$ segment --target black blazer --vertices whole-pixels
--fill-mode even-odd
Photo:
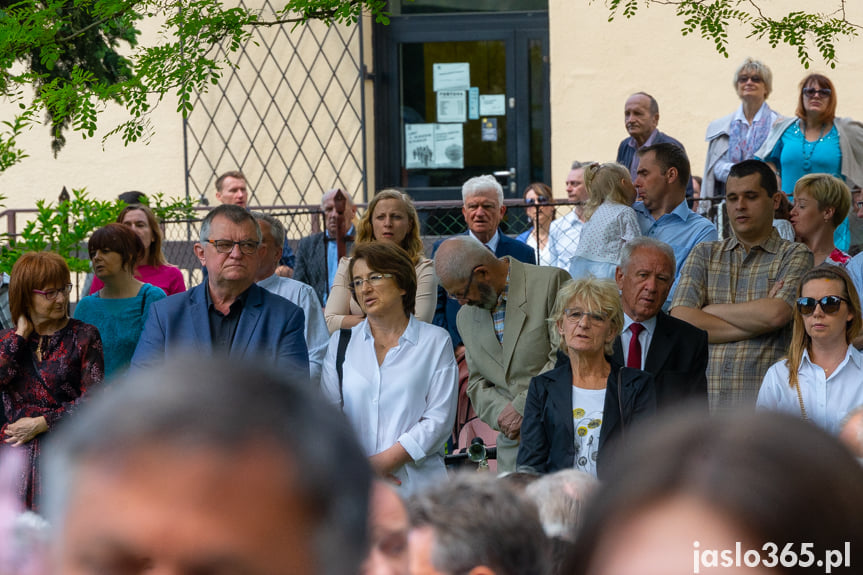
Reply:
[[[324,299],[329,293],[330,287],[328,277],[328,268],[325,232],[321,232],[302,238],[299,242],[296,254],[296,266],[294,272],[293,279],[305,283],[313,288],[318,296],[322,307],[324,306]],[[346,253],[350,253],[352,242],[346,242]]]
[[[525,405],[517,463],[518,470],[548,473],[573,467],[575,455],[573,414],[572,409],[572,366],[567,360],[559,363],[558,367],[535,377],[531,380]],[[632,425],[653,415],[656,410],[656,398],[652,375],[640,370],[624,367],[610,358],[611,362],[611,371],[608,377],[598,449],[597,470],[599,478],[608,465],[607,446],[626,439],[626,435]]]
[[[442,286],[438,286],[438,295],[433,324],[448,330],[454,348],[462,343],[462,339],[457,329],[456,317],[461,306],[458,302],[447,297],[447,293]],[[530,264],[536,264],[536,253],[530,246],[517,240],[511,238],[499,231],[499,241],[494,255],[499,258],[510,256],[519,261]],[[440,245],[444,241],[443,239],[436,242],[433,247],[432,259]]]
[[[662,409],[685,402],[696,405],[708,411],[708,401],[706,370],[709,357],[707,332],[679,319],[660,311],[657,317],[656,328],[646,358],[644,370],[654,375],[656,392],[657,408]],[[619,365],[624,365],[624,356],[620,336],[614,342],[614,359]]]

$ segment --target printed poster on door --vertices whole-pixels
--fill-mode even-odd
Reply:
[[[405,169],[463,169],[464,163],[463,124],[405,124]]]

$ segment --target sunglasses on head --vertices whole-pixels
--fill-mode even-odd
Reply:
[[[822,310],[826,314],[833,314],[839,311],[842,302],[848,303],[848,300],[842,297],[830,295],[832,296],[826,296],[818,300],[810,297],[804,297],[798,298],[796,302],[798,311],[804,316],[813,314],[817,305],[820,305]]]
[[[527,205],[540,204],[546,204],[549,202],[549,198],[542,196],[538,196],[535,198],[528,198],[524,201]]]

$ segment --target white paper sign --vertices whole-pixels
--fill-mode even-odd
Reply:
[[[463,124],[437,124],[435,131],[435,168],[449,168],[462,169],[464,166],[464,157]]]
[[[405,169],[426,169],[434,167],[434,140],[435,124],[405,124]]]
[[[466,91],[441,91],[437,93],[437,123],[464,123],[467,119]]]
[[[505,95],[501,94],[497,95],[479,95],[479,111],[481,116],[502,116],[506,115],[506,108]]]
[[[470,67],[469,63],[440,63],[438,64],[433,64],[433,90],[436,92],[444,90],[467,90],[470,86]]]

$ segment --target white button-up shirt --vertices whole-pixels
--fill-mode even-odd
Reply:
[[[413,459],[393,474],[402,481],[400,492],[406,497],[426,486],[447,480],[447,476],[441,451],[454,423],[458,385],[458,370],[447,330],[421,321],[412,316],[396,347],[390,349],[381,365],[377,363],[374,341],[367,319],[354,327],[343,365],[343,384],[344,412],[356,432],[358,441],[368,457],[382,452],[398,442]],[[335,365],[339,336],[337,330],[331,337],[324,365],[321,383],[323,393],[332,403],[339,404],[339,384]]]
[[[656,326],[657,320],[656,315],[644,321],[640,322],[644,328],[639,335],[639,342],[641,345],[641,370],[645,369],[646,360],[649,349]],[[621,335],[621,342],[624,358],[624,365],[627,365],[629,360],[629,348],[632,336],[631,325],[636,322],[626,314],[624,312],[624,326]]]
[[[841,423],[847,414],[856,407],[863,405],[863,354],[852,346],[848,346],[848,350],[844,359],[830,377],[825,377],[824,369],[810,361],[808,350],[804,352],[798,372],[798,379],[805,409],[810,420],[834,435],[839,433]],[[789,371],[785,360],[781,360],[770,367],[764,378],[757,400],[757,409],[781,411],[801,417],[801,412],[797,392],[789,384]]]

